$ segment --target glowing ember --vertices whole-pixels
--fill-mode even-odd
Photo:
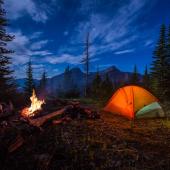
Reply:
[[[27,117],[31,117],[35,115],[36,111],[41,110],[41,105],[45,103],[44,100],[38,100],[38,99],[35,93],[35,91],[33,88],[33,92],[31,97],[30,98],[31,102],[31,106],[28,108],[23,109],[21,114],[23,115],[21,116]]]

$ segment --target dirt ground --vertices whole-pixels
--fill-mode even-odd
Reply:
[[[101,113],[101,119],[93,120],[74,120],[66,124],[45,126],[42,132],[32,135],[23,146],[14,152],[3,157],[2,169],[12,169],[10,170],[21,169],[29,170],[36,169],[47,169],[51,170],[56,169],[60,169],[64,170],[68,169],[72,170],[91,169],[124,169],[128,170],[153,169],[155,170],[160,169],[170,169],[170,128],[168,128],[166,120],[153,119],[136,121],[132,130],[131,126],[131,122],[125,118],[107,113]]]

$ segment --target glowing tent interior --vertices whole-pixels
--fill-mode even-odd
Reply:
[[[155,96],[153,96],[150,92],[145,89],[141,87],[132,85],[133,86],[126,86],[118,89],[113,95],[104,109],[106,111],[119,114],[126,117],[130,119],[139,118],[146,118],[151,117],[149,118],[158,117],[164,117],[165,115],[161,106],[159,105],[158,100]]]

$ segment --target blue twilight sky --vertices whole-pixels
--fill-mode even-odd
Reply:
[[[15,40],[8,45],[16,52],[13,55],[13,66],[15,70],[15,77],[20,78],[25,77],[25,66],[31,56],[33,63],[34,75],[35,79],[39,77],[45,67],[49,77],[53,76],[62,72],[68,64],[72,67],[77,66],[83,69],[83,65],[80,62],[82,59],[84,51],[84,43],[87,32],[90,32],[90,55],[91,59],[90,70],[95,72],[97,65],[101,69],[114,65],[124,71],[132,71],[135,63],[137,65],[138,71],[142,73],[146,64],[149,65],[152,60],[152,52],[158,38],[160,25],[164,23],[168,26],[170,23],[170,0],[5,0],[5,7],[7,12],[7,16],[10,21],[10,25],[8,28],[8,32],[15,35]]]

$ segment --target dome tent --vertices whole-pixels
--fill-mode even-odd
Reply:
[[[153,96],[150,92],[143,88],[138,86],[130,85],[132,86],[125,86],[121,88],[118,89],[113,95],[104,109],[106,111],[119,114],[128,118],[131,119],[139,118],[164,117],[165,115],[163,111],[161,106],[159,105],[158,100],[155,96]]]

